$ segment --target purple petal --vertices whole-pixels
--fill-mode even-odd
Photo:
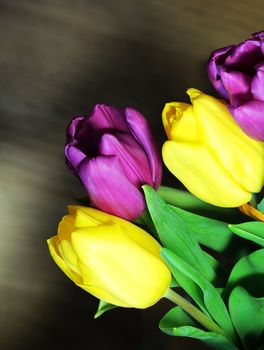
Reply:
[[[101,156],[90,160],[86,159],[80,165],[79,172],[79,176],[85,187],[94,206],[104,211],[128,220],[133,220],[139,217],[145,209],[145,203],[143,194],[127,179],[119,160],[114,156]]]
[[[229,96],[230,104],[235,107],[236,107],[248,101],[252,98],[251,91],[251,78],[245,74],[240,72],[235,71],[227,72],[224,70],[222,70],[221,76],[223,84]]]
[[[263,56],[264,54],[264,33],[262,30],[261,32],[255,33],[253,35],[254,38],[259,40],[260,44],[260,46]]]
[[[248,73],[252,73],[252,69],[262,58],[262,54],[260,48],[260,44],[258,40],[253,39],[249,39],[241,43],[236,46],[227,57],[225,61],[224,67],[229,70],[249,70]]]
[[[127,177],[136,187],[140,187],[144,184],[149,184],[153,186],[150,169],[147,156],[144,151],[135,139],[131,136],[127,134],[121,133],[116,133],[115,135],[107,134],[103,135],[100,145],[99,150],[100,155],[110,156],[111,155],[116,155],[120,162]]]
[[[106,105],[102,104],[98,104],[96,105],[95,105],[89,117],[89,123],[93,128],[98,129],[115,129],[119,131],[123,131],[127,133],[128,129],[122,113],[117,109],[111,106]]]
[[[66,145],[64,149],[65,154],[67,161],[67,165],[71,168],[75,170],[76,170],[79,165],[86,157],[86,155],[77,147],[76,146],[76,142],[72,142],[72,143]]]
[[[70,142],[74,140],[76,133],[76,132],[83,122],[83,121],[85,118],[85,116],[76,116],[76,117],[72,119],[67,129],[67,141]]]
[[[264,101],[250,101],[245,104],[238,107],[237,108],[229,107],[229,109],[234,118],[240,126],[245,132],[247,134],[251,137],[255,139],[260,141],[264,141]]]
[[[228,99],[228,95],[222,83],[220,75],[219,66],[221,67],[227,55],[232,49],[235,46],[233,45],[225,47],[213,51],[208,61],[207,68],[207,70],[208,76],[212,84],[222,97]]]
[[[264,63],[263,63],[256,66],[256,73],[252,81],[251,89],[254,99],[264,101]]]
[[[256,32],[251,35],[256,39],[263,40],[264,40],[264,31],[258,31],[260,32]]]
[[[158,188],[161,182],[162,174],[162,164],[160,154],[157,149],[154,139],[147,121],[141,113],[134,109],[130,107],[126,107],[123,111],[129,127],[133,135],[142,147],[146,153],[151,171],[152,182],[153,182],[155,188]]]

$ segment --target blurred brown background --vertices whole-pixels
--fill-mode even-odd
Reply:
[[[142,111],[149,120],[160,146],[165,139],[159,115],[166,101],[185,99],[185,90],[189,87],[195,87],[213,93],[205,72],[205,63],[212,49],[243,40],[251,33],[263,29],[264,1],[226,0],[222,1],[206,0],[97,0],[0,0],[0,197],[1,201],[0,280],[0,350],[50,349],[120,349],[147,350],[206,349],[199,342],[173,338],[161,333],[158,329],[158,320],[171,306],[164,301],[145,311],[121,309],[111,311],[98,320],[92,319],[98,303],[95,299],[73,285],[59,270],[50,258],[46,245],[46,239],[56,233],[57,224],[72,199],[84,194],[82,187],[65,169],[63,153],[66,126],[74,115],[88,113],[95,103],[104,102],[120,107],[131,105]],[[166,172],[162,183],[176,185],[176,181]]]

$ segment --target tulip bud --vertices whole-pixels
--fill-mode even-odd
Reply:
[[[161,160],[147,122],[139,112],[132,108],[128,107],[120,111],[112,107],[104,105],[96,105],[90,115],[77,117],[72,120],[67,130],[67,143],[65,147],[66,162],[70,168],[80,179],[84,185],[91,201],[91,205],[107,212],[132,221],[141,215],[145,209],[145,202],[141,186],[147,183],[157,189],[161,183],[162,169]]]
[[[225,103],[195,89],[188,89],[187,91],[193,105],[178,102],[166,103],[162,116],[164,127],[169,140],[164,143],[162,151],[163,159],[168,169],[186,186],[188,190],[201,199],[216,206],[225,207],[237,207],[249,201],[252,196],[252,192],[259,192],[264,184],[264,143],[252,139],[243,132],[233,119]]]
[[[264,49],[264,32],[253,33],[253,38],[248,39],[237,45],[232,45],[215,50],[211,55],[208,62],[208,75],[211,82],[215,88],[229,103],[228,107],[234,118],[243,130],[251,137],[261,141],[264,141]]]
[[[160,256],[160,245],[155,239],[142,229],[122,219],[92,208],[85,207],[71,206],[68,214],[61,221],[58,228],[58,234],[48,240],[50,253],[56,263],[67,276],[77,285],[96,297],[109,303],[123,307],[146,308],[154,304],[163,297],[169,287],[171,279],[170,271]]]

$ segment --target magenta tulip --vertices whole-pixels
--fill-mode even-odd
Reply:
[[[208,73],[210,81],[223,98],[227,99],[229,109],[234,118],[243,130],[251,137],[264,142],[264,49],[264,32],[254,33],[252,39],[248,39],[237,45],[232,45],[215,50],[210,56],[208,64]]]
[[[67,131],[67,142],[65,149],[66,163],[82,182],[88,194],[92,205],[104,211],[118,216],[128,220],[132,220],[140,216],[145,209],[145,202],[141,186],[146,183],[158,189],[161,181],[162,171],[161,160],[148,124],[142,114],[133,108],[127,107],[121,110],[102,104],[97,104],[89,116],[77,116],[71,122]]]

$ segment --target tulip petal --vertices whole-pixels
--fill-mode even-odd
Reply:
[[[72,235],[72,242],[74,250],[76,251],[81,262],[79,266],[82,273],[84,285],[91,285],[102,290],[107,290],[107,292],[121,302],[121,305],[125,304],[139,308],[145,308],[157,302],[164,294],[169,286],[171,278],[169,270],[161,258],[154,255],[143,246],[137,243],[123,232],[121,228],[117,225],[100,225],[102,226],[93,227],[88,230],[84,228],[76,230]]]
[[[125,121],[122,113],[117,109],[111,106],[110,106],[103,104],[98,104],[96,105],[95,105],[88,119],[89,120],[89,124],[95,129],[99,130],[106,129],[113,129],[125,132],[129,131]]]
[[[57,246],[57,236],[54,236],[47,240],[49,251],[54,261],[58,266],[73,282],[77,284],[81,284],[82,282],[82,278],[72,270],[69,267],[64,261],[61,257],[58,251]]]
[[[230,104],[235,107],[240,105],[250,100],[252,96],[251,93],[251,78],[245,74],[241,72],[235,71],[227,72],[226,70],[222,70],[221,75],[222,81],[225,88],[229,96]]]
[[[184,142],[196,142],[198,137],[197,122],[195,116],[193,112],[193,108],[190,104],[189,107],[182,112],[182,116],[177,110],[177,114],[175,116],[175,121],[173,124],[171,132],[172,139]]]
[[[230,45],[213,51],[208,61],[207,68],[207,70],[208,76],[211,82],[214,87],[220,94],[220,95],[226,99],[228,99],[228,95],[222,83],[220,76],[220,70],[219,65],[221,68],[221,66],[224,62],[225,58],[230,51],[234,48],[234,45]]]
[[[231,113],[237,122],[247,135],[248,135],[254,139],[261,141],[264,141],[264,101],[260,101],[254,100],[256,101],[250,101],[236,108],[229,107]]]
[[[81,209],[84,207],[79,207],[81,208],[76,211],[75,226],[76,228],[85,227],[94,227],[101,224],[101,222],[97,220],[93,217],[89,215],[83,210]]]
[[[115,135],[107,134],[103,135],[101,141],[99,148],[100,154],[104,156],[117,156],[127,177],[135,186],[139,187],[146,183],[153,186],[150,171],[148,159],[145,152],[142,148],[132,136],[122,133],[115,133]]]
[[[86,227],[97,226],[101,224],[106,224],[110,222],[119,225],[122,229],[132,240],[136,241],[139,245],[144,246],[151,252],[158,257],[160,257],[160,244],[150,235],[146,235],[146,232],[138,226],[133,224],[132,223],[117,216],[111,215],[91,207],[75,206],[69,206],[69,213],[72,215],[66,215],[69,216],[76,215],[75,222],[75,227],[79,228],[82,227]],[[72,228],[72,232],[74,231]]]
[[[145,208],[145,203],[143,195],[127,178],[122,168],[120,161],[114,156],[100,156],[90,160],[85,159],[80,165],[79,170],[79,175],[85,187],[94,206],[95,206],[106,212],[119,216],[128,220],[132,220],[140,216],[143,212]]]
[[[73,215],[65,215],[60,222],[58,228],[58,241],[60,242],[63,240],[70,240],[70,237],[72,232],[75,228],[75,216]]]
[[[264,54],[264,31],[260,31],[260,32],[253,33],[253,37],[258,40],[259,40],[260,44],[260,46],[263,56]]]
[[[115,296],[110,294],[102,289],[91,285],[79,284],[78,286],[86,291],[92,295],[100,300],[104,300],[104,301],[117,306],[129,308],[132,306],[128,304],[115,297]]]
[[[70,241],[68,240],[62,240],[58,245],[58,250],[60,253],[60,255],[66,264],[70,269],[70,270],[75,272],[76,274],[81,275],[80,269],[78,267],[78,259],[76,254],[73,249]]]
[[[252,70],[254,67],[261,59],[262,54],[260,48],[260,44],[258,40],[253,39],[249,39],[237,45],[230,53],[225,60],[224,67],[229,70]]]
[[[83,121],[85,118],[85,116],[76,116],[76,117],[72,119],[67,129],[67,139],[69,143],[75,139],[76,132],[81,125],[82,125]]]
[[[256,66],[256,73],[252,81],[251,89],[254,99],[264,101],[264,63],[263,63]]]
[[[164,162],[167,167],[186,187],[189,191],[199,198],[214,205],[222,207],[236,207],[248,202],[251,198],[251,193],[245,190],[236,182],[232,178],[218,163],[213,154],[209,151],[207,147],[203,145],[182,143],[178,143],[174,141],[166,141],[163,146],[162,153]]]
[[[76,170],[79,165],[86,157],[86,156],[77,146],[76,148],[77,142],[75,141],[71,143],[66,145],[65,146],[64,151],[66,158],[68,166],[73,169]]]
[[[193,110],[196,116],[197,121],[199,125],[199,137],[202,143],[206,145],[214,155],[215,159],[228,174],[232,177],[234,181],[242,186],[247,192],[259,192],[264,184],[264,176],[263,172],[264,164],[264,149],[263,144],[257,142],[246,135],[237,124],[224,103],[211,96],[203,94],[197,90],[189,88],[188,92],[193,103]]]
[[[130,130],[139,143],[143,148],[147,155],[151,171],[152,180],[155,188],[158,188],[161,182],[162,175],[162,171],[161,158],[157,148],[155,144],[155,141],[151,132],[149,125],[147,121],[141,113],[134,109],[130,107],[126,107],[123,111],[126,120]]]

